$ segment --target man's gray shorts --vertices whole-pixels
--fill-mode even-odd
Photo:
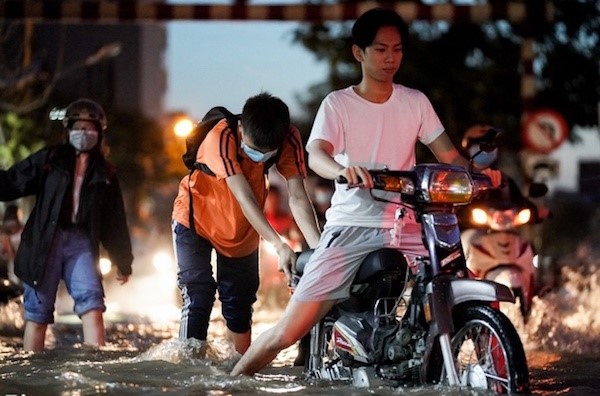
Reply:
[[[292,296],[293,301],[314,301],[339,300],[348,298],[351,284],[363,260],[369,253],[382,248],[399,248],[391,245],[390,229],[340,226],[326,226],[321,237],[320,242],[306,266],[299,283]],[[417,255],[426,255],[421,239],[420,227],[415,224],[403,230],[401,242],[401,250],[406,253]]]

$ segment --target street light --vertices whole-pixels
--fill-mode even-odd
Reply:
[[[170,176],[179,180],[187,171],[182,160],[182,154],[186,153],[187,145],[185,142],[186,137],[193,131],[195,122],[193,118],[188,115],[186,111],[174,111],[166,114],[163,123],[163,154],[167,159],[165,167],[165,173]]]
[[[194,123],[188,118],[181,118],[174,124],[173,131],[176,136],[183,138],[187,137],[190,134],[194,127]]]

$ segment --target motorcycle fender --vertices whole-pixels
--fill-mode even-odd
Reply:
[[[489,302],[498,301],[515,302],[513,294],[507,286],[490,280],[460,279],[453,279],[450,284],[452,289],[452,307],[467,301],[482,301]]]
[[[452,308],[464,302],[473,301],[490,302],[499,301],[516,302],[511,291],[507,286],[491,281],[486,280],[464,279],[457,279],[444,276],[435,277],[428,286],[430,299],[429,301],[432,314],[438,326],[439,333],[444,334],[453,332]]]

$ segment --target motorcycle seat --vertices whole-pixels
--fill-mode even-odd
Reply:
[[[370,253],[366,258],[365,258],[353,283],[361,283],[366,281],[378,272],[405,270],[408,265],[404,256],[400,251],[392,248],[383,248]],[[296,267],[296,275],[301,276],[307,263],[315,250],[310,249],[299,253],[297,258]]]

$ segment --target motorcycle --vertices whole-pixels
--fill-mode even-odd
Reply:
[[[530,241],[523,233],[523,227],[528,224],[535,224],[542,221],[534,204],[520,193],[519,189],[514,181],[507,179],[504,188],[492,192],[484,199],[468,207],[465,216],[465,229],[461,236],[467,262],[467,267],[475,277],[496,281],[509,287],[518,301],[519,309],[524,322],[527,323],[531,310],[533,297],[537,294],[535,283],[536,269],[534,263],[534,250]],[[530,197],[534,195],[538,197],[544,194],[547,190],[544,185],[530,185]]]
[[[380,382],[394,386],[441,384],[491,390],[497,393],[528,393],[528,367],[522,343],[512,323],[499,309],[499,301],[514,302],[514,298],[509,288],[496,282],[469,278],[460,238],[456,210],[460,206],[468,204],[475,197],[492,188],[489,178],[481,174],[471,173],[461,167],[439,164],[421,164],[408,171],[370,170],[376,190],[398,193],[401,200],[397,203],[411,208],[422,225],[422,238],[430,256],[409,258],[396,249],[386,248],[371,253],[363,262],[353,282],[350,298],[338,303],[309,333],[308,351],[304,360],[304,374],[309,378],[351,382],[354,386],[367,387]],[[312,251],[299,253],[296,270],[299,279]]]

